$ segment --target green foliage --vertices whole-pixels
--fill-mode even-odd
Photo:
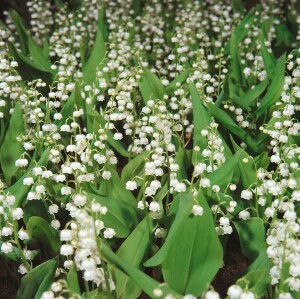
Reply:
[[[31,298],[36,299],[41,298],[42,293],[48,290],[54,280],[55,272],[58,266],[58,262],[57,258],[46,261],[33,269],[21,279],[20,286],[18,290],[17,297],[19,299]]]

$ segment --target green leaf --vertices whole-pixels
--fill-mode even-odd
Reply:
[[[6,189],[5,190],[6,193],[9,193],[15,196],[16,200],[14,206],[17,207],[21,206],[23,201],[31,187],[23,184],[23,179],[28,176],[28,172],[26,172],[15,184]],[[37,164],[38,165],[31,165],[30,163],[30,169],[35,166],[46,166],[48,161],[50,149],[46,149]]]
[[[170,288],[181,294],[192,294],[198,297],[209,285],[222,264],[223,254],[222,247],[215,230],[215,227],[211,210],[206,201],[201,191],[198,196],[197,200],[203,208],[204,212],[202,216],[195,216],[191,215],[192,207],[195,203],[191,194],[185,194],[180,196],[180,202],[177,214],[166,241],[160,251],[153,257],[144,264],[148,266],[162,263],[162,271],[164,279]]]
[[[48,246],[50,247],[53,252],[57,253],[61,245],[60,239],[59,236],[59,232],[50,225],[47,221],[42,218],[38,216],[32,216],[27,223],[26,228],[30,237],[35,238],[41,241],[42,241],[43,245]]]
[[[193,142],[193,146],[199,146],[202,150],[207,147],[208,142],[206,138],[201,135],[201,131],[204,129],[207,129],[210,125],[212,121],[206,109],[203,105],[196,88],[194,83],[190,82],[189,84],[189,88],[192,100],[193,106],[193,119],[194,127]],[[195,158],[195,153],[193,153],[193,163],[195,163],[196,157]],[[203,159],[201,155],[197,155],[198,160],[199,160]]]
[[[241,61],[239,53],[238,42],[235,34],[234,32],[231,36],[230,43],[230,78],[233,82],[237,88],[245,86],[245,77],[242,68]]]
[[[186,169],[188,169],[187,160],[185,149],[181,146],[178,147],[175,158],[175,163],[179,165],[179,169],[177,172],[177,179],[180,181],[184,179],[187,179],[187,174]]]
[[[20,158],[20,156],[24,151],[24,147],[23,149],[22,143],[17,141],[17,136],[24,134],[23,112],[18,102],[15,107],[12,115],[10,121],[9,127],[7,131],[5,136],[4,141],[1,147],[0,154],[1,167],[7,181],[10,181],[13,176],[14,176],[18,169],[15,165],[15,161]]]
[[[76,265],[77,264],[73,263],[69,271],[68,270],[67,279],[67,284],[69,289],[73,292],[77,294],[81,294],[80,285],[79,286],[78,276],[77,272]]]
[[[147,151],[143,151],[143,152],[139,154],[134,158],[127,163],[123,169],[121,174],[121,178],[124,183],[135,178],[137,176],[141,177],[144,173],[145,163],[150,154],[151,153]],[[141,183],[141,179],[135,179],[139,186]]]
[[[51,220],[50,215],[47,210],[45,206],[45,203],[41,200],[32,200],[30,201],[26,201],[26,202],[23,209],[24,210],[24,214],[23,219],[25,223],[26,224],[32,216],[38,216],[50,223]]]
[[[265,44],[263,36],[260,37],[261,43],[260,41],[261,46],[260,51],[263,58],[265,68],[267,72],[268,78],[270,80],[272,79],[275,72],[276,62],[276,60],[272,52],[270,54]]]
[[[249,30],[254,22],[255,16],[256,8],[252,8],[247,15],[236,27],[233,34],[234,34],[236,39],[236,43],[239,44],[247,35],[249,31]],[[229,54],[230,50],[231,40],[229,40],[225,47],[225,51],[224,54],[227,55]]]
[[[33,269],[21,279],[21,283],[17,295],[17,299],[28,299],[26,298],[40,299],[43,293],[49,289],[54,280],[56,269],[58,265],[58,260],[55,258],[41,264]]]
[[[261,152],[264,148],[264,143],[259,143],[247,133],[247,132],[237,125],[227,113],[214,105],[210,103],[208,103],[208,108],[211,115],[218,119],[221,124],[244,141],[250,148],[256,152]]]
[[[171,91],[176,89],[177,87],[176,83],[177,84],[178,83],[183,84],[181,83],[185,82],[192,70],[191,68],[187,68],[180,74],[171,82],[169,84],[166,88],[167,91]]]
[[[26,28],[25,27],[22,19],[18,12],[12,9],[10,11],[10,15],[13,22],[16,28],[21,47],[22,53],[24,53],[26,55],[28,52],[28,41],[29,35]]]
[[[150,99],[154,100],[158,99],[162,100],[163,99],[164,91],[164,87],[161,82],[159,78],[153,73],[149,70],[145,68],[143,68],[143,72],[141,76],[141,78],[138,83],[145,105]]]
[[[151,236],[153,225],[151,220],[146,216],[135,229],[128,237],[121,246],[117,252],[117,256],[121,258],[125,261],[138,268],[140,268],[142,263],[150,248],[151,244]],[[129,299],[136,298],[141,294],[141,290],[134,281],[120,271],[116,269],[116,292],[118,298]],[[136,245],[139,244],[139,246]]]
[[[255,113],[258,118],[280,98],[284,83],[285,72],[286,54],[283,54],[278,60],[275,70],[272,82],[271,83],[266,94],[263,98],[258,108]]]
[[[226,187],[231,181],[232,183],[232,178],[236,170],[236,168],[240,159],[241,153],[241,151],[238,151],[233,157],[224,163],[221,167],[214,171],[210,173],[207,177],[210,181],[211,185],[218,185],[222,187]]]
[[[2,256],[11,260],[18,262],[22,262],[22,260],[19,249],[15,246],[13,246],[13,251],[9,253],[6,254],[4,253],[0,250],[0,256]],[[0,240],[0,249],[1,247],[4,242]]]
[[[31,81],[39,79],[41,79],[49,85],[51,85],[53,77],[52,73],[47,71],[45,71],[44,67],[39,64],[35,63],[29,59],[21,53],[17,51],[13,44],[9,42],[8,45],[10,55],[14,58],[14,60],[18,62],[18,65],[16,69],[21,76],[23,80]]]
[[[241,248],[243,255],[247,257],[252,260],[256,259],[259,255],[263,249],[264,251],[266,234],[265,233],[264,223],[262,219],[257,217],[254,217],[247,220],[242,220],[234,223],[235,226],[239,235]]]
[[[47,56],[44,56],[43,49],[42,49],[35,43],[31,37],[30,37],[28,41],[28,45],[30,54],[34,62],[38,65],[46,72],[52,73],[51,64]]]
[[[116,233],[116,237],[120,238],[124,238],[128,236],[133,227],[138,223],[138,221],[135,210],[129,205],[123,201],[118,197],[107,197],[88,193],[89,200],[95,199],[95,201],[106,207],[107,207],[108,211],[106,215],[101,216],[101,220],[103,220],[106,225],[115,229]],[[122,196],[124,197],[124,193]]]
[[[133,266],[116,255],[107,244],[103,243],[102,242],[101,247],[102,253],[107,260],[112,264],[116,265],[117,268],[122,271],[135,281],[138,286],[151,298],[158,298],[153,295],[153,289],[160,288],[163,292],[163,296],[166,296],[168,294],[178,296],[179,294],[172,290],[166,285],[162,285],[158,282],[150,277],[139,269]]]
[[[267,80],[264,80],[264,81],[260,83],[252,89],[248,90],[246,93],[241,96],[238,95],[234,93],[235,91],[230,88],[230,99],[237,104],[243,108],[248,110],[256,101],[259,96],[263,93],[267,86]],[[232,86],[232,83],[230,82],[231,83],[230,86]]]
[[[250,155],[239,147],[235,142],[231,136],[231,141],[236,152],[240,152],[240,157],[238,163],[238,168],[239,168],[243,186],[244,189],[248,189],[251,185],[257,182],[257,175],[256,171],[255,162],[253,158],[249,157]],[[244,159],[248,159],[248,163],[243,162],[243,158]]]
[[[96,123],[99,127],[104,128],[106,123],[106,122],[103,116],[93,109],[92,106],[86,103],[85,105],[87,120],[87,125],[88,131],[93,130],[94,130],[94,124],[96,121]],[[130,155],[125,147],[124,143],[118,140],[115,140],[111,131],[110,130],[106,130],[107,138],[108,143],[121,155],[124,157],[128,157]]]
[[[97,69],[102,61],[104,60],[106,52],[106,49],[104,39],[101,31],[100,28],[98,28],[93,48],[90,56],[87,61],[87,62],[83,70],[83,80],[84,80],[86,84],[90,84],[94,81],[96,77],[96,73]]]

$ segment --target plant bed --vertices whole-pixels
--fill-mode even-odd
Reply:
[[[0,45],[0,298],[35,299],[176,298],[281,299],[300,298],[300,170],[299,166],[300,32],[300,1],[250,1],[200,1],[160,0],[150,1],[54,0],[14,0],[1,3]]]

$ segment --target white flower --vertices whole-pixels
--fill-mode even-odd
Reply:
[[[153,212],[160,212],[160,207],[159,203],[153,201],[153,202],[150,203],[149,210]]]
[[[245,210],[241,211],[239,214],[239,218],[245,220],[249,219],[250,217],[250,215],[249,211]]]
[[[292,295],[289,293],[280,293],[278,299],[293,299]]]
[[[73,236],[73,234],[72,230],[66,229],[62,230],[60,232],[60,240],[63,241],[71,241]]]
[[[138,209],[144,210],[145,209],[145,204],[147,209],[148,208],[148,204],[146,201],[144,206],[144,204],[143,201],[139,201],[138,204]]]
[[[120,133],[115,133],[113,137],[113,139],[117,140],[121,140],[123,137],[124,136]]]
[[[245,292],[244,292],[240,295],[240,299],[255,299],[255,294],[253,292],[247,291]]]
[[[206,299],[220,299],[220,297],[218,293],[215,291],[211,290],[207,292],[206,291],[205,298]]]
[[[72,245],[68,244],[63,244],[60,249],[60,251],[61,255],[68,256],[68,255],[72,255],[74,251],[74,249]]]
[[[58,229],[59,229],[61,224],[60,223],[58,220],[54,219],[55,220],[52,220],[50,224],[53,228]]]
[[[199,205],[193,205],[192,210],[193,215],[198,216],[202,216],[203,214],[203,207],[202,207]]]
[[[64,195],[70,195],[72,191],[72,189],[70,187],[66,186],[67,187],[62,187],[61,190],[61,194]]]
[[[3,242],[5,243],[2,243],[1,248],[1,252],[4,252],[2,253],[7,254],[13,251],[13,247],[11,243],[7,242]]]
[[[29,239],[29,236],[27,232],[26,232],[23,228],[19,230],[18,235],[18,236],[20,240],[25,240]]]
[[[155,233],[154,233],[156,237],[160,238],[164,238],[166,236],[167,232],[165,229],[161,228],[157,228],[155,231]]]
[[[74,194],[72,197],[73,200],[75,205],[79,206],[83,206],[86,202],[87,201],[87,197],[85,195],[81,194]]]
[[[251,191],[249,190],[243,190],[241,193],[241,198],[248,200],[252,199],[253,197],[253,195]]]
[[[28,160],[26,159],[18,159],[17,161],[16,159],[15,166],[20,167],[26,167],[28,164]]]
[[[175,191],[180,193],[181,192],[185,192],[186,190],[186,185],[182,182],[183,183],[177,182],[174,188],[175,188]]]
[[[18,269],[18,272],[22,275],[24,275],[28,273],[28,271],[24,265],[22,264],[21,263]]]
[[[23,181],[23,185],[25,185],[29,186],[34,184],[34,181],[32,177],[26,177],[28,178],[24,178]]]
[[[157,288],[153,290],[153,295],[156,297],[161,297],[163,295],[163,291],[161,289]]]
[[[127,181],[126,184],[126,189],[133,191],[133,190],[137,189],[137,183],[134,181]]]
[[[20,220],[23,216],[23,212],[22,208],[17,208],[12,211],[12,215],[14,220]]]
[[[110,171],[103,171],[102,176],[103,179],[108,180],[112,177],[110,176],[112,176]]]
[[[200,180],[200,183],[201,187],[206,188],[206,187],[210,187],[210,180],[208,178],[204,178]]]
[[[56,214],[57,213],[59,209],[58,205],[54,204],[53,204],[49,206],[49,213],[52,214]]]
[[[105,229],[104,233],[103,231],[104,238],[109,239],[113,238],[116,233],[114,229],[112,228],[109,228]]]
[[[12,235],[13,231],[13,228],[12,227],[4,226],[1,231],[2,235],[4,236],[8,236]]]
[[[227,295],[232,299],[239,299],[241,294],[242,294],[242,288],[238,285],[234,285],[230,286],[227,292]]]
[[[47,291],[43,293],[41,297],[41,299],[54,299],[55,297],[54,293],[51,291]]]

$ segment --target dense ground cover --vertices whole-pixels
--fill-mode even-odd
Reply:
[[[40,0],[24,1],[14,0],[6,3],[9,7],[3,13],[0,29],[0,180],[0,297],[25,299],[82,298],[203,298],[207,299],[300,298],[300,176],[299,161],[300,35],[300,2],[277,0],[247,1],[128,0],[124,1],[84,0],[54,1]]]

